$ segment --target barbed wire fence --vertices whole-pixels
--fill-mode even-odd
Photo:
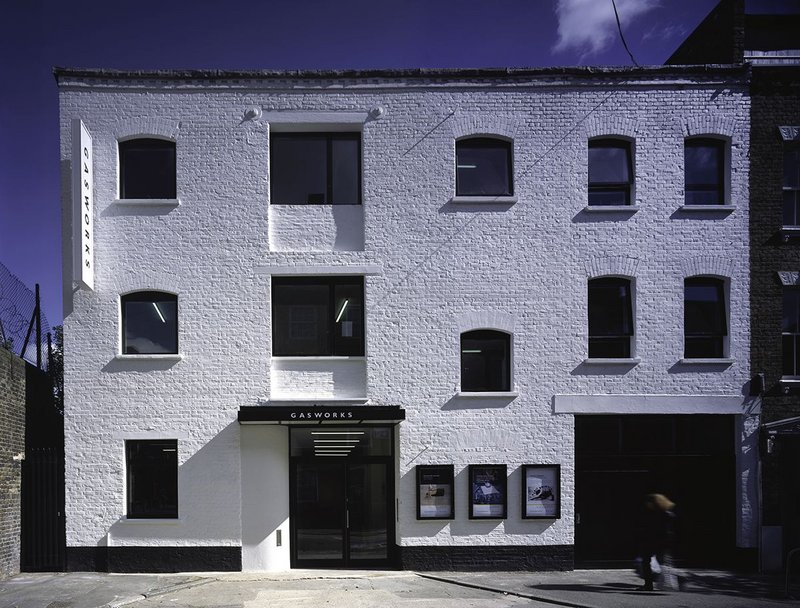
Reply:
[[[39,285],[35,285],[35,291],[29,288],[3,264],[0,262],[0,345],[44,371],[49,371],[52,357],[53,331],[45,315],[41,309],[39,297]]]

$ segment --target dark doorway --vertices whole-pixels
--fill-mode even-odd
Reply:
[[[319,426],[311,428],[291,428],[291,470],[290,474],[291,510],[291,567],[355,568],[392,565],[394,561],[394,493],[392,469],[392,429],[388,427],[369,427],[349,428]]]
[[[26,368],[26,447],[21,474],[21,533],[20,554],[22,571],[63,571],[65,567],[66,541],[65,528],[64,426],[62,413],[56,408],[52,383],[46,373],[28,364]]]
[[[732,562],[735,552],[735,465],[733,416],[692,415],[682,416],[649,415],[627,416],[576,416],[576,517],[575,540],[576,567],[628,567],[637,555],[637,534],[636,523],[644,497],[647,493],[663,493],[675,502],[677,515],[674,554],[679,563],[692,566],[723,567]]]

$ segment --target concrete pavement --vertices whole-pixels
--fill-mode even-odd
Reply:
[[[0,582],[0,608],[109,608],[121,606],[148,608],[160,606],[187,607],[281,607],[324,606],[330,608],[428,606],[460,608],[490,606],[502,607],[559,605],[583,608],[755,608],[797,605],[797,601],[782,597],[782,579],[715,571],[688,571],[681,591],[636,592],[641,580],[630,570],[581,570],[569,572],[463,572],[417,573],[398,571],[356,571],[294,570],[283,573],[100,574],[96,573],[24,573]]]

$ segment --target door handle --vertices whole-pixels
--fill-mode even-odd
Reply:
[[[348,530],[350,526],[349,523],[349,511],[350,510],[346,509],[346,527]]]

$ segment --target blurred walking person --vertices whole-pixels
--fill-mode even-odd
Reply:
[[[672,556],[671,552],[674,538],[675,503],[662,494],[648,494],[644,501],[639,528],[639,555],[641,559],[641,574],[644,580],[644,585],[637,590],[653,591],[656,578],[662,573],[662,565],[667,564],[672,565]]]

